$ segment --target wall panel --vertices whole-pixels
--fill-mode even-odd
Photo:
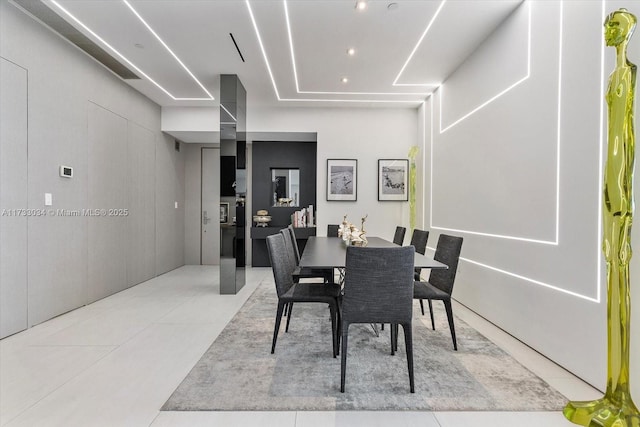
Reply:
[[[28,145],[27,122],[27,71],[20,67],[0,57],[0,124],[0,199],[0,339],[27,328],[27,216],[21,209],[27,209],[27,149]]]

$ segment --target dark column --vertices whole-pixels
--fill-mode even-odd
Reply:
[[[229,202],[229,219],[227,223],[221,223],[220,280],[220,294],[235,294],[245,285],[246,243],[245,237],[246,227],[245,201],[247,196],[246,173],[246,92],[237,75],[221,75],[220,82],[220,142],[221,164],[221,202]]]

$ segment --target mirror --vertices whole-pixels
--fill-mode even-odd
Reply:
[[[271,168],[272,190],[272,206],[277,207],[295,207],[299,206],[300,195],[299,174],[299,169],[275,169]]]

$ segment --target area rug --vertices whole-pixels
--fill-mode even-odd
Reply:
[[[445,313],[441,303],[434,301],[436,329],[432,331],[428,314],[422,317],[417,301],[414,307],[414,338],[415,394],[410,394],[406,357],[401,331],[399,341],[399,352],[391,356],[388,326],[377,337],[370,325],[352,325],[350,329],[345,393],[340,393],[340,358],[332,358],[330,317],[328,307],[322,304],[295,304],[289,332],[285,334],[283,322],[274,355],[270,352],[277,302],[273,281],[264,280],[202,357],[164,405],[162,411],[328,410],[519,411],[554,411],[562,409],[567,399],[459,318],[455,318],[459,350],[454,352]]]

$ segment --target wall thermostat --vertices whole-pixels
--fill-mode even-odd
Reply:
[[[73,168],[68,166],[61,165],[60,168],[59,172],[61,177],[70,178],[74,177],[73,176]]]

